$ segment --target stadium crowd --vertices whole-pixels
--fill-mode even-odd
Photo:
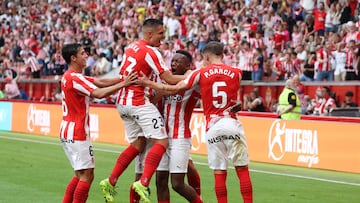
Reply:
[[[360,34],[359,33],[359,1],[353,0],[177,0],[170,1],[152,0],[147,1],[133,0],[87,0],[75,1],[63,0],[31,1],[21,0],[9,1],[5,0],[0,3],[0,73],[5,78],[5,69],[15,69],[22,78],[44,78],[63,74],[67,66],[60,53],[62,45],[81,41],[89,55],[85,75],[99,76],[118,68],[122,61],[124,48],[130,43],[141,38],[141,27],[143,20],[149,17],[162,19],[166,30],[166,39],[160,47],[166,63],[170,66],[171,59],[176,50],[184,49],[190,52],[195,60],[194,69],[202,68],[201,50],[210,41],[219,41],[225,45],[224,63],[241,68],[243,72],[243,80],[264,81],[282,81],[297,75],[301,81],[336,81],[359,80],[358,67]]]

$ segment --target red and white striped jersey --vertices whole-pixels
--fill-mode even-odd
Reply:
[[[262,48],[262,50],[265,46],[264,38],[262,37],[260,38],[251,38],[249,39],[250,47],[253,48]]]
[[[291,46],[292,47],[294,48],[302,43],[303,37],[302,33],[300,32],[296,33],[292,33],[292,37]]]
[[[355,54],[352,50],[348,50],[347,52],[346,50],[346,57],[345,66],[349,67],[351,66],[354,68],[352,69],[348,69],[345,71],[350,72],[355,72],[355,68],[354,70],[356,59],[356,52]]]
[[[70,69],[71,70],[66,71],[61,80],[62,98],[62,110],[63,116],[60,128],[60,138],[66,140],[86,140],[86,136],[90,136],[89,129],[89,106],[90,94],[98,87],[93,84],[94,78],[85,76]]]
[[[29,58],[25,60],[25,64],[29,67],[30,67],[31,72],[35,72],[39,70],[40,70],[40,66],[36,58],[32,56],[29,57]]]
[[[329,71],[331,70],[330,55],[330,54],[326,52],[323,48],[322,48],[317,51],[317,55],[316,58],[319,63],[318,66],[318,70],[321,71]],[[318,60],[323,60],[324,62],[322,63]]]
[[[242,75],[242,70],[223,64],[212,64],[200,69],[195,71],[190,74],[184,81],[188,88],[199,85],[201,94],[204,111],[207,123],[207,128],[211,118],[216,117],[228,116],[236,118],[236,114],[224,111],[234,104],[233,101],[237,100],[237,94],[240,87],[240,83]]]
[[[130,72],[135,71],[138,73],[142,72],[148,77],[152,75],[152,74],[159,75],[165,71],[168,71],[169,69],[165,64],[161,54],[156,47],[149,46],[144,40],[140,40],[131,44],[126,48],[124,53],[122,62],[120,66],[120,75],[128,75]],[[131,85],[121,89],[119,92],[117,100],[117,104],[138,106],[143,105],[150,102],[148,98],[149,96],[149,88],[136,85]]]
[[[253,49],[249,49],[248,51],[242,50],[241,49],[238,55],[239,59],[239,62],[238,67],[243,71],[253,71],[253,67],[252,65],[253,61],[253,57],[254,53]]]
[[[169,138],[177,139],[180,138],[191,138],[191,132],[189,126],[191,118],[192,112],[197,102],[200,97],[200,91],[198,87],[193,87],[190,89],[182,92],[175,95],[168,96],[164,98],[164,118],[166,122],[166,128]]]
[[[346,34],[343,39],[343,42],[346,44],[350,42],[352,40],[354,40],[357,44],[360,40],[360,32],[358,31],[353,32],[351,34],[351,32]]]

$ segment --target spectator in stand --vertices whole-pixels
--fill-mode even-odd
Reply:
[[[24,90],[22,86],[19,86],[20,96],[21,99],[24,100],[28,100],[29,99],[27,94],[25,90]]]
[[[344,44],[338,44],[337,47],[336,51],[333,51],[332,54],[335,60],[334,77],[334,81],[337,82],[341,81],[345,81],[346,75],[346,71],[345,67],[347,58],[346,55],[347,55],[344,50]]]
[[[296,87],[295,83],[293,79],[289,79],[285,81],[285,86],[282,92],[279,97],[279,102],[277,110],[277,113],[280,118],[286,120],[300,120],[301,116],[301,111],[300,100],[296,92]]]
[[[16,79],[13,79],[9,77],[6,77],[6,82],[4,90],[5,96],[8,99],[21,99],[20,91],[18,85],[16,81]]]
[[[331,93],[329,87],[319,87],[316,92],[316,93],[317,98],[316,105],[313,112],[314,115],[327,116],[332,108],[336,108],[336,103],[335,99],[330,96]]]
[[[105,74],[109,72],[111,68],[111,64],[106,57],[105,53],[100,53],[99,57],[96,62],[94,66],[93,73],[96,76],[100,76]]]
[[[238,66],[242,71],[242,80],[250,80],[252,79],[253,65],[253,60],[254,52],[252,48],[250,47],[250,43],[246,41],[242,41],[240,46],[240,50],[238,56],[237,55],[239,63]]]
[[[52,69],[52,75],[64,75],[62,74],[66,71],[67,67],[66,63],[64,59],[61,55],[60,50],[57,50],[55,54],[53,56],[52,61],[51,59],[50,69]]]
[[[313,10],[314,22],[314,24],[315,38],[320,36],[324,36],[325,32],[325,22],[326,16],[327,14],[325,10],[325,6],[324,2],[320,2],[317,8]]]
[[[21,50],[20,55],[23,56],[24,63],[24,67],[26,71],[27,72],[31,72],[32,76],[32,78],[40,78],[41,76],[40,64],[39,64],[37,59],[31,54],[31,52],[26,51],[22,51]]]
[[[254,60],[253,65],[253,69],[252,76],[251,76],[253,81],[260,81],[262,80],[264,65],[264,58],[262,54],[262,49],[260,48],[256,48],[254,51],[254,57],[253,55]]]
[[[62,100],[61,86],[60,85],[56,87],[55,87],[52,93],[51,101],[56,102],[61,102]]]
[[[244,110],[249,111],[260,112],[264,112],[266,111],[262,97],[259,96],[259,93],[257,89],[253,89],[249,94],[250,95],[244,94],[244,100],[243,98],[244,104]]]
[[[292,78],[294,82],[296,89],[296,93],[300,100],[301,112],[303,114],[305,114],[307,106],[307,101],[306,103],[305,96],[307,95],[304,95],[305,89],[304,84],[302,84],[300,79],[299,75],[294,75]]]
[[[356,68],[357,68],[356,64],[357,60],[357,54],[355,44],[355,40],[350,40],[347,44],[346,58],[345,65],[346,73],[345,80],[347,81],[352,80],[356,80],[358,72]]]
[[[316,53],[314,52],[312,52],[308,54],[308,60],[306,61],[304,66],[302,70],[302,74],[300,76],[300,80],[303,81],[312,81],[314,80],[314,76],[315,70],[314,66],[316,59]]]
[[[315,80],[318,81],[322,81],[324,80],[329,81],[333,81],[334,76],[333,73],[333,69],[332,69],[330,61],[332,56],[331,53],[331,45],[327,43],[324,42],[322,45],[324,46],[318,50],[316,53],[315,72],[316,70]]]
[[[352,91],[347,91],[345,94],[345,99],[341,106],[343,108],[358,107],[358,104],[353,101],[353,97],[354,95]]]

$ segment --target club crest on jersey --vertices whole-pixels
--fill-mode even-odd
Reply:
[[[225,69],[219,68],[213,68],[208,70],[203,73],[206,78],[207,78],[213,75],[219,75],[217,74],[225,75],[229,77],[234,78],[235,74],[233,71]]]

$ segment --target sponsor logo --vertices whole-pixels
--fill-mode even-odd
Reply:
[[[34,104],[30,104],[28,108],[27,121],[27,127],[28,131],[33,132],[38,128],[40,128],[40,132],[44,134],[44,135],[48,135],[50,131],[50,112],[49,110],[45,110],[37,109],[35,105]]]
[[[190,126],[192,137],[192,144],[191,148],[193,151],[197,151],[200,149],[201,145],[201,143],[205,143],[205,126],[204,117],[197,114],[193,114],[192,118],[191,116]]]
[[[183,99],[184,98],[180,95],[174,95],[172,96],[168,96],[164,99],[167,101],[169,101],[172,102],[170,101],[181,102]]]
[[[224,141],[225,140],[238,140],[242,139],[240,137],[240,135],[236,134],[234,135],[223,135],[219,136],[209,139],[208,138],[208,143],[211,144],[212,144]]]
[[[90,128],[90,134],[91,140],[95,141],[96,140],[99,138],[99,118],[98,114],[92,114],[88,115],[90,116],[90,124],[89,122]]]
[[[317,130],[304,129],[298,128],[288,128],[286,125],[286,121],[280,120],[275,120],[272,124],[269,131],[268,138],[268,144],[269,150],[268,157],[276,161],[280,161],[288,154],[295,154],[297,157],[297,162],[300,163],[307,164],[308,167],[312,167],[313,164],[318,164],[320,160],[318,154],[318,134]]]

